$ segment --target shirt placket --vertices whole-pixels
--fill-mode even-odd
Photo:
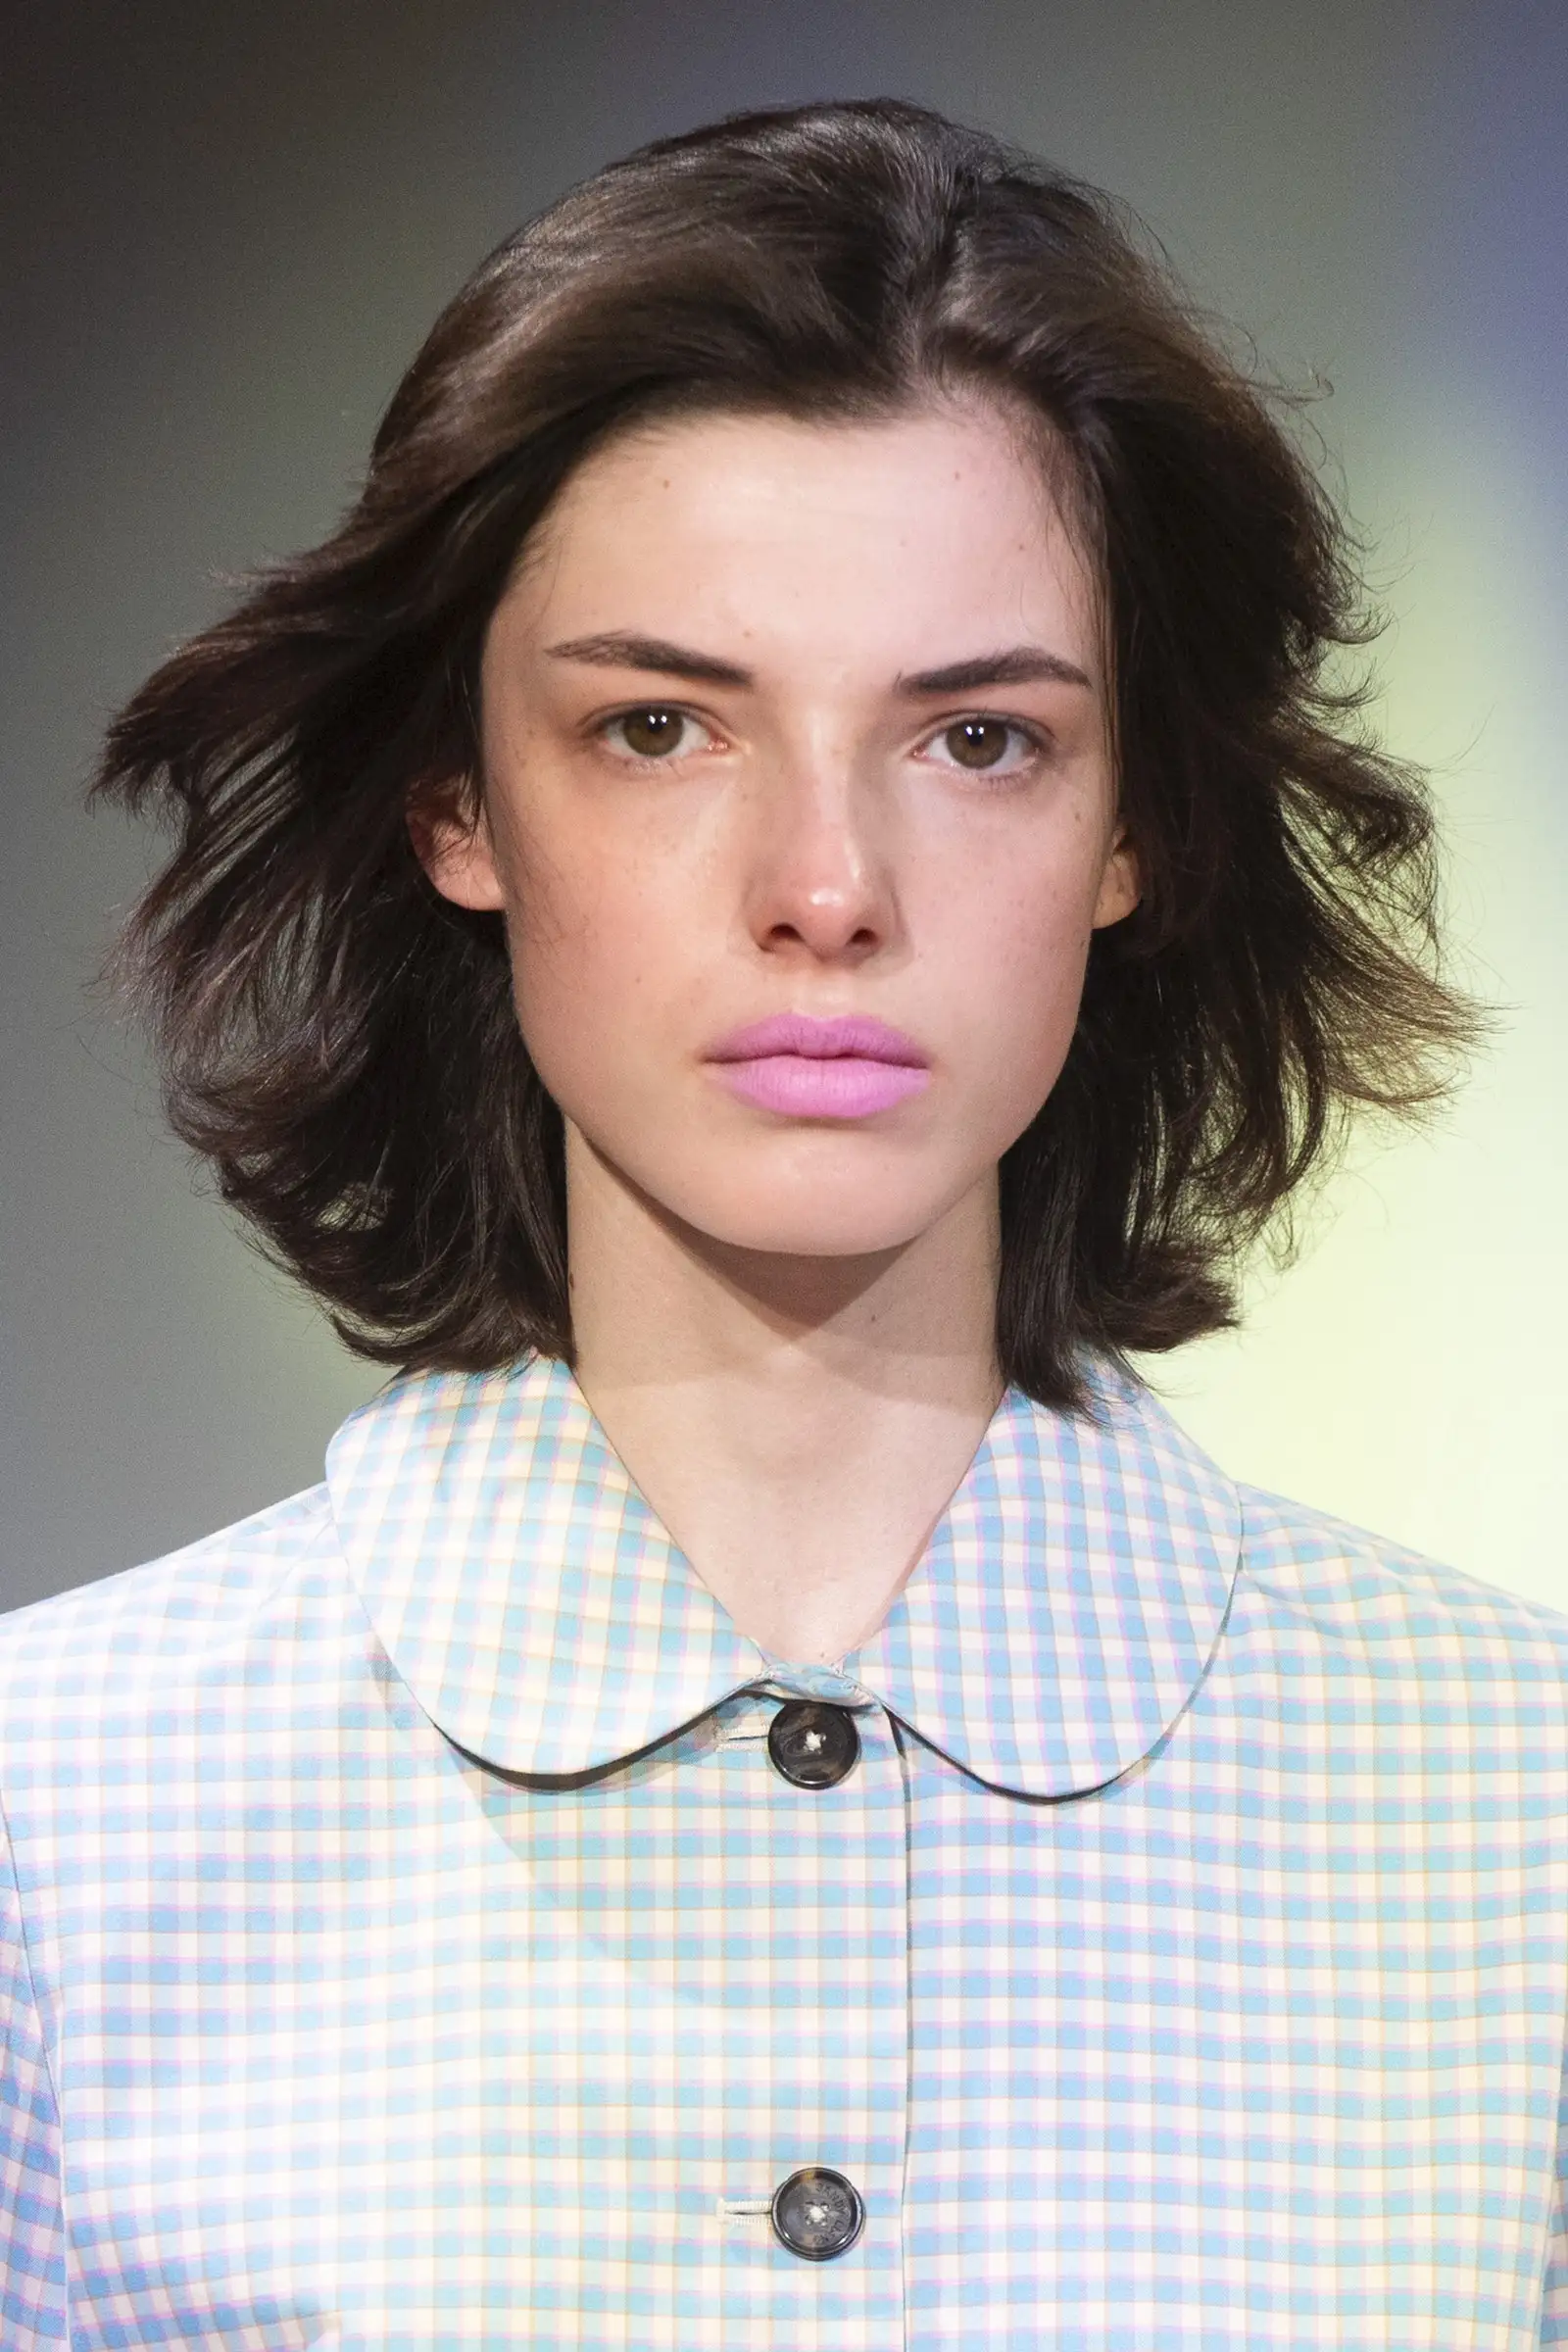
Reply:
[[[486,2271],[482,2299],[504,2336],[544,2352],[905,2352],[903,2208],[908,2042],[906,1777],[889,1717],[853,1684],[842,1687],[858,1743],[855,1767],[830,1786],[803,1787],[777,1769],[767,1736],[792,1694],[743,1691],[660,1747],[576,1787],[524,1788],[477,1771],[474,1785],[493,1836],[484,1980]],[[804,2175],[839,2175],[864,2212],[852,2243],[823,2252],[843,2215],[843,2191]],[[793,2250],[775,2223],[777,2191],[794,2180],[783,2219],[807,2251]]]
[[[739,1702],[709,1764],[724,1821],[725,1886],[707,2137],[714,2155],[715,2259],[710,2267],[716,2345],[782,2352],[904,2352],[903,2200],[907,2086],[906,1800],[904,1765],[889,1716],[854,1683],[821,1670],[774,1681],[766,1694]]]

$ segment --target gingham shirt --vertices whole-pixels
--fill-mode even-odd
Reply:
[[[1568,2286],[1556,2168],[1568,2001],[1568,1619],[1222,1476],[1147,1392],[1104,1373],[1102,1427],[1006,1396],[924,1557],[878,1634],[833,1672],[781,1665],[743,1638],[649,1512],[562,1365],[539,1360],[501,1375],[399,1380],[337,1433],[323,1485],[163,1560],[0,1622],[0,1777],[16,1871],[6,1898],[3,2348],[176,2345],[233,2352],[1472,2352],[1568,2340]],[[863,2231],[836,2260],[804,2261],[775,2236],[766,2207],[780,2179],[808,2164],[841,2171],[864,2200]],[[801,1694],[855,1710],[860,1760],[836,1787],[801,1788],[769,1762],[768,1720]]]

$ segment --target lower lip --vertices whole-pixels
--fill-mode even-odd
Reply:
[[[931,1073],[924,1067],[848,1056],[818,1057],[787,1054],[744,1060],[716,1062],[712,1065],[723,1084],[744,1101],[769,1110],[798,1117],[858,1119],[891,1108],[927,1088]]]

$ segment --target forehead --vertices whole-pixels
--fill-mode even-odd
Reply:
[[[770,414],[697,414],[628,428],[590,454],[571,475],[537,530],[505,601],[519,625],[644,626],[678,604],[689,627],[875,635],[961,631],[982,641],[1046,629],[1084,653],[1093,623],[1094,585],[1089,562],[1064,501],[1065,466],[1040,429],[985,399],[951,399],[878,419],[802,419]]]

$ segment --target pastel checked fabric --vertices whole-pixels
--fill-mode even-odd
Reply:
[[[0,1621],[0,1780],[14,1869],[3,1875],[0,2345],[347,2352],[981,2352],[1494,2351],[1568,2341],[1568,2261],[1559,2181],[1568,2022],[1568,1620],[1221,1476],[1146,1391],[1104,1372],[1098,1422],[1073,1422],[1009,1394],[915,1574],[875,1639],[829,1670],[769,1660],[742,1637],[652,1516],[562,1365],[535,1361],[497,1376],[397,1381],[333,1440],[324,1485],[158,1563]],[[841,2171],[864,2201],[864,2230],[834,2260],[800,2260],[768,2226],[774,2187],[812,2164]],[[836,1786],[802,1788],[769,1764],[766,1731],[782,1703],[805,1696],[853,1711],[860,1757]]]

